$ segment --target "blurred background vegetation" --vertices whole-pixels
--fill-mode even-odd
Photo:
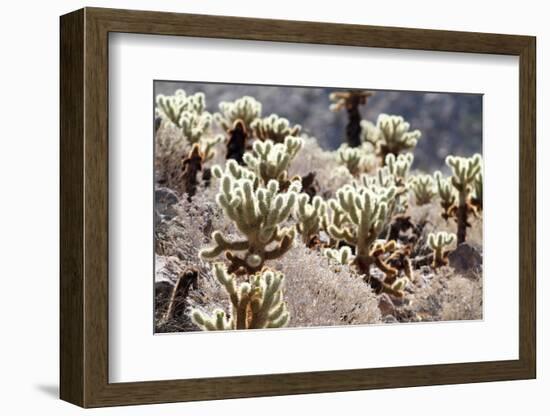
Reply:
[[[444,160],[447,155],[470,156],[475,153],[482,153],[482,94],[474,94],[395,91],[368,89],[376,93],[360,110],[363,118],[375,122],[380,113],[402,115],[411,124],[411,130],[418,129],[423,133],[415,151],[414,168],[430,172],[436,169],[448,172]],[[324,88],[248,85],[161,81],[154,81],[154,95],[160,94],[171,95],[178,89],[183,89],[188,93],[205,92],[207,109],[211,113],[217,112],[219,101],[232,101],[245,95],[253,96],[262,103],[262,116],[267,116],[272,113],[288,118],[291,123],[301,124],[303,132],[316,138],[322,147],[329,149],[335,149],[341,144],[344,137],[347,114],[343,111],[334,113],[329,110],[330,103],[329,94],[338,89]]]

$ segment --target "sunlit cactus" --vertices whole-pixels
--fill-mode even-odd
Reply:
[[[230,273],[222,264],[214,264],[213,273],[216,279],[226,291],[232,306],[232,310],[229,316],[221,309],[215,310],[211,316],[197,308],[192,309],[190,314],[193,322],[201,329],[209,331],[218,330],[239,330],[248,329],[281,328],[288,324],[290,316],[283,298],[284,277],[283,273],[266,270],[252,275],[249,282],[238,283],[235,275]]]
[[[348,91],[337,91],[330,94],[330,99],[333,103],[330,107],[331,111],[337,112],[343,109],[346,109],[348,116],[348,122],[346,128],[346,142],[349,147],[359,147],[361,144],[361,115],[359,109],[360,106],[366,104],[369,97],[373,95],[374,93],[362,90],[350,90]]]
[[[325,215],[327,206],[325,201],[321,197],[317,196],[313,198],[311,203],[309,203],[309,196],[306,194],[299,194],[295,214],[298,222],[297,226],[298,230],[302,237],[303,243],[310,247],[315,245],[315,240],[318,236],[320,230],[322,226],[322,220]]]
[[[220,112],[214,114],[215,120],[226,132],[234,127],[234,123],[238,120],[242,121],[246,130],[247,131],[251,131],[251,125],[254,120],[261,117],[262,107],[261,103],[254,98],[249,96],[244,96],[232,102],[223,101],[219,103]]]
[[[448,254],[451,246],[455,243],[457,239],[455,234],[444,232],[438,232],[437,234],[431,233],[428,236],[428,245],[433,251],[433,258],[432,267],[435,268],[448,265]]]
[[[414,160],[414,156],[412,153],[400,154],[397,156],[391,153],[385,156],[385,167],[381,170],[387,169],[388,173],[394,177],[396,185],[399,186],[404,186],[407,182],[408,175],[411,167]]]
[[[443,178],[441,171],[436,171],[434,174],[435,181],[437,185],[437,189],[438,195],[440,199],[440,205],[443,211],[441,215],[446,221],[450,218],[455,216],[457,207],[457,203],[458,197],[456,189],[452,186],[450,178]]]
[[[187,96],[184,90],[177,90],[174,95],[168,96],[160,94],[156,98],[156,113],[162,120],[166,120],[181,129],[183,135],[191,144],[196,143],[205,135],[210,127],[212,120],[212,116],[209,112],[205,111],[205,97],[202,92],[198,92],[192,95]]]
[[[475,207],[477,213],[480,214],[483,209],[483,176],[482,171],[476,175],[474,180],[473,191],[471,195],[470,200],[471,204]]]
[[[250,124],[255,137],[263,141],[269,139],[276,143],[282,143],[287,136],[298,136],[301,131],[301,125],[296,125],[292,126],[287,118],[280,117],[276,114],[271,114],[270,116],[263,118],[257,118]]]
[[[214,246],[210,248],[204,249],[200,252],[201,258],[212,259],[225,252],[226,257],[230,262],[229,272],[236,272],[240,274],[253,274],[261,270],[266,260],[273,260],[283,255],[292,245],[295,235],[295,227],[282,228],[281,224],[285,222],[293,211],[301,185],[300,182],[293,182],[285,194],[279,193],[279,183],[275,180],[270,180],[265,187],[255,187],[256,178],[254,174],[238,166],[235,162],[229,161],[225,173],[216,165],[212,170],[213,175],[220,179],[221,188],[216,198],[218,204],[223,210],[225,215],[234,222],[237,228],[244,238],[234,241],[227,239],[221,231],[215,231],[212,235]]]
[[[466,231],[470,224],[468,220],[469,215],[475,211],[470,202],[470,198],[477,176],[481,173],[482,165],[482,160],[481,155],[477,154],[469,158],[453,156],[447,156],[446,161],[447,165],[452,169],[453,174],[451,182],[458,192],[458,206],[456,211],[457,231],[457,241],[459,245],[464,242],[466,238]]]
[[[282,189],[287,187],[289,182],[288,173],[289,166],[303,145],[303,141],[300,137],[287,136],[283,143],[275,143],[271,140],[257,141],[254,143],[252,151],[244,154],[243,159],[247,167],[258,176],[265,185],[271,180],[276,180]]]
[[[397,155],[400,153],[414,150],[421,135],[419,130],[410,131],[410,124],[404,120],[402,116],[384,114],[380,114],[377,119],[376,126],[366,120],[362,124],[362,140],[369,142],[375,147],[377,154],[381,157],[382,161],[386,161],[386,155],[391,154]]]
[[[437,192],[434,180],[431,175],[419,175],[412,178],[410,182],[412,190],[414,194],[416,204],[420,206],[425,205],[431,203],[433,198],[437,195]]]
[[[338,249],[334,249],[328,248],[323,251],[323,254],[328,258],[337,264],[342,265],[346,265],[350,264],[354,261],[355,257],[352,252],[351,248],[348,246],[344,246]]]

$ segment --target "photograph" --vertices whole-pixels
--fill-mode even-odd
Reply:
[[[154,80],[152,103],[154,163],[154,332],[159,333],[328,327],[355,325],[384,325],[409,323],[483,320],[483,95],[464,92],[387,90],[353,87],[262,85]]]

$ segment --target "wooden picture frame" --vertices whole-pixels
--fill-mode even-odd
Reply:
[[[62,399],[83,407],[92,407],[343,391],[385,388],[527,379],[536,378],[536,164],[535,131],[536,124],[535,37],[522,36],[335,24],[91,8],[85,8],[63,16],[60,21],[61,107],[61,159],[60,334],[60,395]],[[108,36],[110,32],[287,42],[510,55],[519,56],[520,173],[519,332],[519,360],[297,373],[126,383],[109,383],[108,372]]]

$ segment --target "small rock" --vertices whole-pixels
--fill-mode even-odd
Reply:
[[[387,315],[382,318],[383,323],[398,323],[398,320],[392,315]]]
[[[391,315],[395,315],[395,306],[392,300],[388,294],[384,293],[382,294],[381,294],[378,300],[378,305],[382,316]]]
[[[466,273],[472,271],[477,271],[481,269],[483,258],[480,250],[471,245],[467,243],[462,243],[453,251],[448,255],[449,261],[449,265],[454,268],[456,272],[462,273]]]
[[[179,201],[178,195],[172,190],[168,188],[163,187],[155,189],[155,210],[158,216],[166,220],[172,219],[176,214],[176,212],[173,206]]]

